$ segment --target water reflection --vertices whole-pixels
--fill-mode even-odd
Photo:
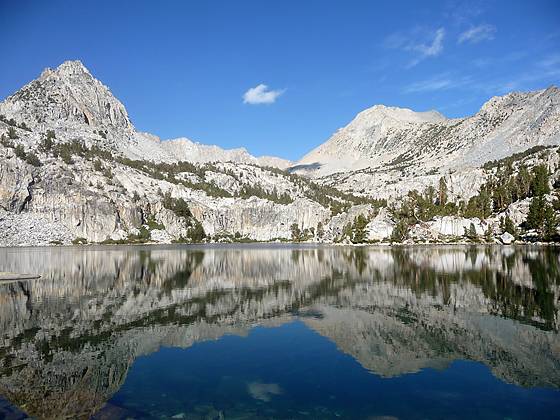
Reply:
[[[0,249],[0,271],[41,273],[41,280],[0,285],[0,394],[30,414],[41,418],[88,417],[97,412],[120,389],[137,357],[151,354],[163,347],[184,348],[231,334],[245,337],[255,325],[281,325],[295,319],[332,342],[366,369],[382,377],[395,377],[428,368],[444,369],[456,359],[483,362],[499,380],[525,387],[560,387],[560,350],[558,309],[560,292],[560,252],[551,248],[465,247],[363,248],[327,247],[152,247]],[[257,401],[266,402],[284,392],[278,384],[253,381],[246,386]]]

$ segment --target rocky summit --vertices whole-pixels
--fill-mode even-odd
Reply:
[[[37,78],[0,103],[0,246],[96,243],[298,241],[357,243],[386,242],[512,241],[554,239],[557,235],[560,123],[560,90],[554,87],[534,92],[509,94],[489,100],[475,116],[449,120],[436,111],[420,112],[378,105],[359,113],[354,120],[296,163],[274,157],[254,157],[244,149],[226,150],[183,138],[163,140],[155,135],[136,131],[124,105],[78,61],[67,61],[55,69],[47,69]],[[547,220],[534,214],[549,214]]]

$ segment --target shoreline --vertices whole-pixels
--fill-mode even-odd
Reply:
[[[35,248],[39,249],[54,248],[100,248],[129,247],[190,247],[188,248],[205,247],[209,248],[216,247],[228,247],[232,246],[245,247],[290,247],[297,248],[340,247],[363,248],[385,248],[432,247],[447,247],[451,246],[466,247],[556,247],[560,247],[560,242],[516,242],[509,244],[498,243],[453,242],[423,243],[418,242],[414,243],[362,243],[358,244],[346,243],[304,242],[265,241],[259,242],[211,242],[189,243],[166,243],[158,242],[111,244],[94,243],[82,244],[54,244],[32,245],[27,244],[19,245],[0,245],[0,250],[5,249],[24,249]],[[0,271],[0,281],[2,281],[1,273]]]

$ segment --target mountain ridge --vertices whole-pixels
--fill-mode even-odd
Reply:
[[[515,92],[488,100],[474,116],[448,119],[436,112],[432,118],[423,118],[427,113],[419,113],[405,108],[387,107],[376,105],[361,112],[348,124],[335,132],[327,141],[311,151],[296,163],[301,173],[317,177],[367,168],[384,169],[404,160],[425,166],[427,170],[441,167],[441,159],[454,160],[446,165],[449,169],[464,166],[476,167],[490,160],[495,160],[537,145],[560,145],[560,89],[552,86],[546,89],[525,93]],[[492,144],[491,154],[480,148]],[[508,123],[509,118],[516,120],[517,125]],[[393,115],[401,115],[405,118],[395,119]],[[383,112],[390,109],[391,113]]]
[[[560,156],[554,148],[544,148],[541,144],[557,144],[560,123],[559,90],[555,87],[526,94],[516,93],[493,99],[474,116],[467,119],[448,119],[435,111],[417,113],[411,110],[378,105],[360,113],[348,126],[338,131],[322,146],[344,171],[321,173],[323,165],[312,158],[307,166],[272,157],[254,157],[242,148],[227,150],[181,138],[162,141],[157,135],[136,131],[123,104],[79,62],[73,61],[46,72],[0,103],[0,245],[47,245],[51,243],[96,243],[281,241],[350,242],[393,241],[393,233],[403,221],[399,209],[412,199],[421,200],[416,206],[430,205],[428,215],[407,217],[405,235],[397,240],[444,240],[461,237],[468,227],[478,235],[504,233],[498,219],[508,214],[518,226],[525,221],[532,193],[523,184],[488,211],[481,190],[505,183],[516,187],[519,178],[512,178],[524,166],[546,165],[551,175],[549,185],[553,186],[560,177]],[[506,174],[497,170],[479,164],[501,155],[523,149]],[[435,199],[434,188],[442,188],[450,207]],[[452,166],[461,158],[465,167]],[[482,159],[472,151],[483,153]]]

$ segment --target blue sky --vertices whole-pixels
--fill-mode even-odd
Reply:
[[[347,124],[358,112],[377,103],[411,108],[418,111],[436,109],[451,118],[475,113],[488,98],[514,90],[540,89],[560,82],[560,1],[390,1],[332,1],[294,0],[272,1],[97,1],[93,2],[0,0],[0,97],[4,98],[35,77],[46,67],[55,67],[67,59],[79,59],[125,104],[136,128],[167,138],[185,136],[202,143],[215,144],[228,148],[244,146],[255,155],[270,154],[295,160],[324,141],[337,129]]]

